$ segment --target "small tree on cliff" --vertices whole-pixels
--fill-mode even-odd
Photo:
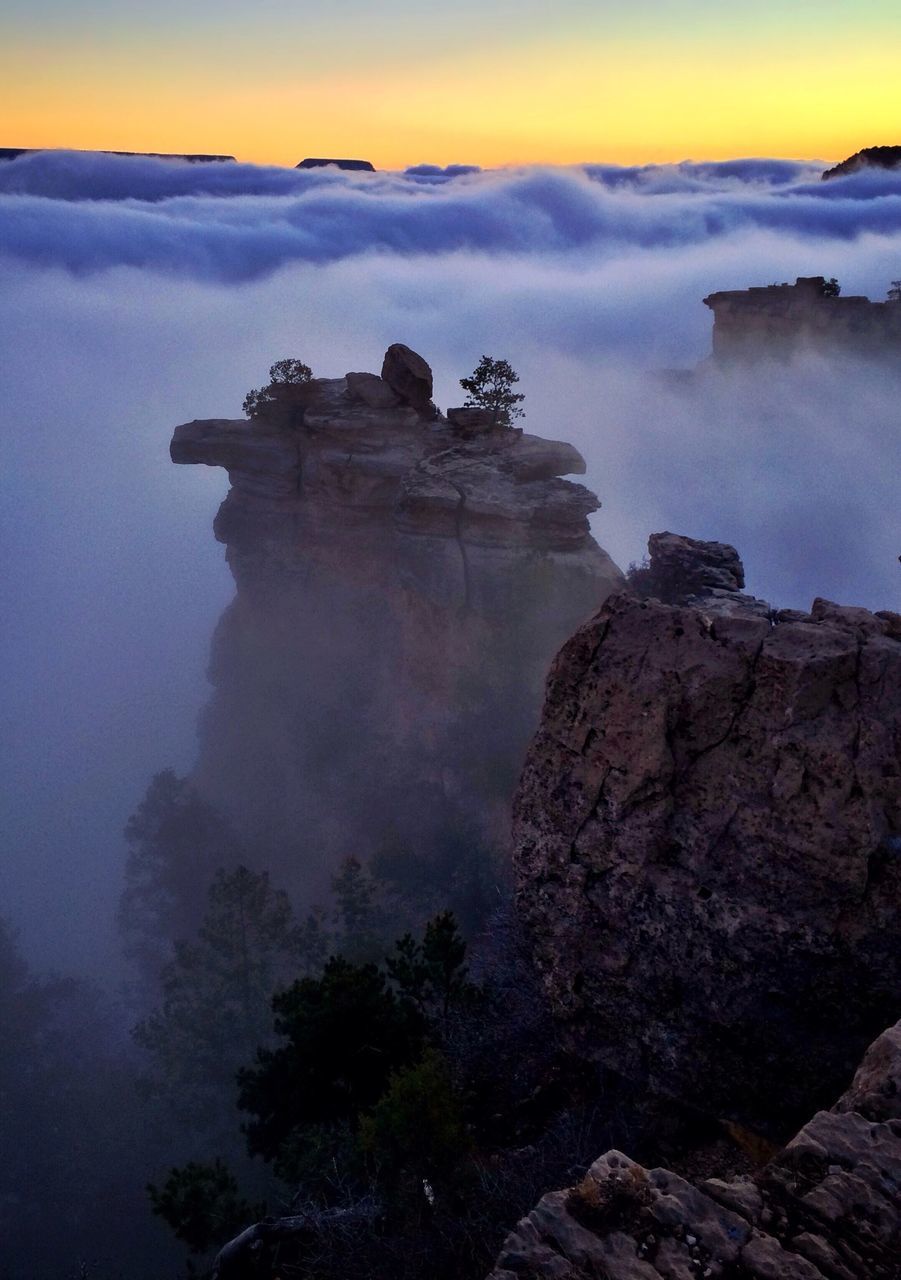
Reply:
[[[826,297],[838,297],[841,292],[841,287],[835,276],[824,281],[822,288],[822,294]]]
[[[897,303],[901,303],[901,280],[893,280],[887,294],[887,301]]]
[[[508,361],[483,355],[477,367],[469,377],[460,379],[460,384],[468,394],[464,407],[477,407],[491,410],[493,423],[509,423],[512,418],[523,416],[523,411],[518,405],[525,399],[523,394],[512,391],[512,386],[520,380]]]
[[[312,380],[312,369],[297,358],[285,358],[274,363],[269,370],[270,382],[262,389],[253,389],[247,393],[243,402],[243,410],[248,417],[255,418],[265,413],[266,408],[276,400],[273,390],[274,386],[305,384]]]

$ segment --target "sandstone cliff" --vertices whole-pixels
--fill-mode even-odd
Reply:
[[[623,579],[590,535],[587,517],[600,504],[590,491],[559,476],[585,470],[573,447],[491,424],[485,414],[470,410],[438,415],[431,401],[431,372],[424,360],[398,344],[387,352],[382,378],[369,372],[271,387],[264,415],[253,420],[197,420],[175,429],[172,460],[226,467],[232,486],[215,520],[215,536],[224,543],[238,591],[214,638],[211,667],[215,693],[203,722],[196,780],[206,796],[272,848],[291,848],[312,889],[318,891],[339,855],[365,855],[387,841],[427,844],[437,830],[469,820],[489,839],[505,839],[510,794],[538,714],[543,676],[557,646]]]
[[[554,1007],[576,1052],[662,1092],[782,1138],[839,1091],[869,1040],[901,1008],[901,617],[815,601],[810,613],[778,612],[740,592],[743,571],[734,549],[658,534],[638,585],[655,595],[616,594],[565,644],[550,673],[543,721],[529,753],[515,804],[514,852],[520,910],[532,932],[538,965]]]
[[[901,1022],[882,1035],[868,1051],[848,1091],[830,1111],[819,1112],[769,1165],[753,1178],[709,1179],[694,1184],[662,1168],[645,1169],[617,1151],[605,1153],[576,1187],[547,1194],[506,1240],[491,1280],[581,1280],[589,1275],[617,1280],[889,1280],[901,1275]]]

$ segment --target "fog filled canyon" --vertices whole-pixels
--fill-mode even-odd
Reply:
[[[862,1237],[848,1186],[822,1190],[832,1163],[857,1177],[864,1122],[886,1170],[897,1166],[897,1033],[859,1066],[869,1043],[901,1015],[897,966],[899,798],[899,358],[813,346],[731,363],[713,360],[708,294],[822,275],[880,302],[901,271],[901,171],[861,171],[820,183],[821,166],[766,159],[668,166],[346,173],[46,152],[0,164],[0,302],[3,368],[3,695],[7,723],[0,909],[7,1035],[0,1070],[13,1148],[0,1193],[16,1256],[0,1258],[0,1277],[182,1275],[187,1244],[206,1268],[229,1238],[267,1217],[287,1223],[284,1262],[306,1276],[420,1275],[441,1238],[448,1276],[487,1275],[516,1220],[542,1202],[504,1247],[496,1275],[576,1275],[587,1257],[639,1260],[612,1275],[891,1277],[899,1220],[879,1202]],[[454,415],[464,378],[486,351],[512,363],[526,416],[508,423]],[[322,1043],[353,1058],[347,1027],[380,1036],[377,1062],[336,1089],[321,1062],[303,1078],[320,1111],[278,1092],[307,1067],[314,1006]],[[247,421],[240,406],[276,359],[304,360],[313,375]],[[219,1159],[220,1234],[179,1217],[197,1169]],[[801,1148],[832,1153],[802,1192],[782,1147],[798,1131]],[[278,1247],[263,1232],[217,1263],[219,1280],[243,1271]],[[703,1223],[723,1210],[743,1240],[738,1254]],[[821,1232],[809,1198],[834,1193],[837,1227]],[[649,534],[684,534],[645,565]],[[417,1149],[405,1108],[431,1115]],[[576,1198],[541,1201],[579,1178]],[[55,1224],[27,1257],[45,1215]]]

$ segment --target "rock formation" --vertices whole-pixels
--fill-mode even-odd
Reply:
[[[374,167],[370,161],[356,159],[306,157],[296,165],[296,169],[304,169],[324,167],[332,165],[344,170],[355,171],[375,172]]]
[[[893,169],[901,167],[901,146],[873,146],[861,150],[823,173],[822,179],[827,180],[848,175],[866,169]]]
[[[520,912],[530,928],[543,981],[575,1051],[651,1088],[784,1140],[812,1109],[836,1095],[868,1042],[901,1008],[901,616],[815,601],[810,613],[776,611],[739,591],[743,570],[734,549],[665,535],[650,540],[651,564],[636,576],[657,598],[618,592],[564,646],[551,669],[542,723],[528,755],[515,804],[514,851]]]
[[[99,155],[160,159],[169,161],[173,160],[197,163],[235,162],[235,156],[222,154],[184,153],[151,153],[127,151],[105,150],[98,151],[90,150],[76,150],[76,154]],[[12,148],[2,147],[0,151],[0,161],[17,159],[21,156],[34,154],[54,148]],[[55,148],[57,150],[74,150],[70,148]]]
[[[841,296],[829,291],[824,277],[798,278],[794,285],[782,284],[713,293],[703,300],[714,311],[713,358],[718,364],[769,356],[783,361],[805,348],[860,357],[897,359],[901,351],[901,304],[895,301],[873,302],[863,296]]]
[[[509,797],[540,707],[541,687],[551,656],[565,637],[623,578],[590,535],[587,517],[599,504],[586,488],[557,477],[585,469],[572,446],[475,420],[456,425],[433,408],[431,370],[422,358],[398,343],[385,354],[384,377],[357,372],[338,379],[272,385],[264,416],[247,420],[198,420],[176,428],[171,449],[173,461],[225,467],[232,486],[215,520],[215,535],[225,546],[238,591],[215,635],[211,665],[215,694],[203,721],[196,781],[205,795],[260,839],[260,832],[291,855],[316,893],[341,855],[364,855],[390,840],[410,848],[428,846],[431,830],[469,822],[484,837],[507,844]]]
[[[615,1150],[601,1157],[577,1186],[548,1194],[507,1238],[490,1280],[581,1280],[588,1276],[619,1280],[899,1280],[901,1264],[901,1022],[882,1035],[868,1050],[850,1088],[830,1111],[818,1112],[771,1163],[754,1177],[706,1180],[695,1184],[665,1169],[646,1169]]]

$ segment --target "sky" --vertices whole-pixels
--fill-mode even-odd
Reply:
[[[306,154],[363,157],[382,169],[421,163],[499,165],[599,162],[638,163],[760,155],[837,160],[865,145],[896,142],[901,106],[896,82],[901,10],[896,0],[752,0],[727,5],[718,0],[459,0],[445,7],[426,0],[257,0],[157,0],[154,4],[101,0],[6,0],[0,20],[0,146],[223,153],[256,163],[294,165]]]
[[[431,362],[440,406],[461,403],[460,381],[485,353],[509,359],[521,377],[527,431],[577,444],[603,506],[593,519],[594,535],[621,566],[642,558],[649,533],[665,529],[735,544],[745,561],[749,590],[779,606],[808,608],[815,595],[874,608],[901,608],[897,479],[901,472],[898,379],[880,367],[843,367],[820,359],[728,377],[710,374],[686,389],[657,378],[660,369],[694,367],[710,352],[712,316],[701,300],[710,292],[816,274],[838,277],[845,292],[881,299],[901,271],[901,173],[877,172],[822,183],[818,166],[776,159],[658,166],[522,167],[491,171],[358,174],[47,153],[0,164],[0,547],[0,709],[0,914],[13,918],[33,964],[115,973],[114,910],[122,884],[125,821],[160,768],[189,772],[196,754],[196,722],[211,693],[205,675],[213,629],[234,588],[211,524],[228,482],[218,469],[171,466],[167,448],[175,424],[198,417],[240,417],[242,397],[279,357],[301,357],[320,377],[378,368],[390,342],[405,341]]]

